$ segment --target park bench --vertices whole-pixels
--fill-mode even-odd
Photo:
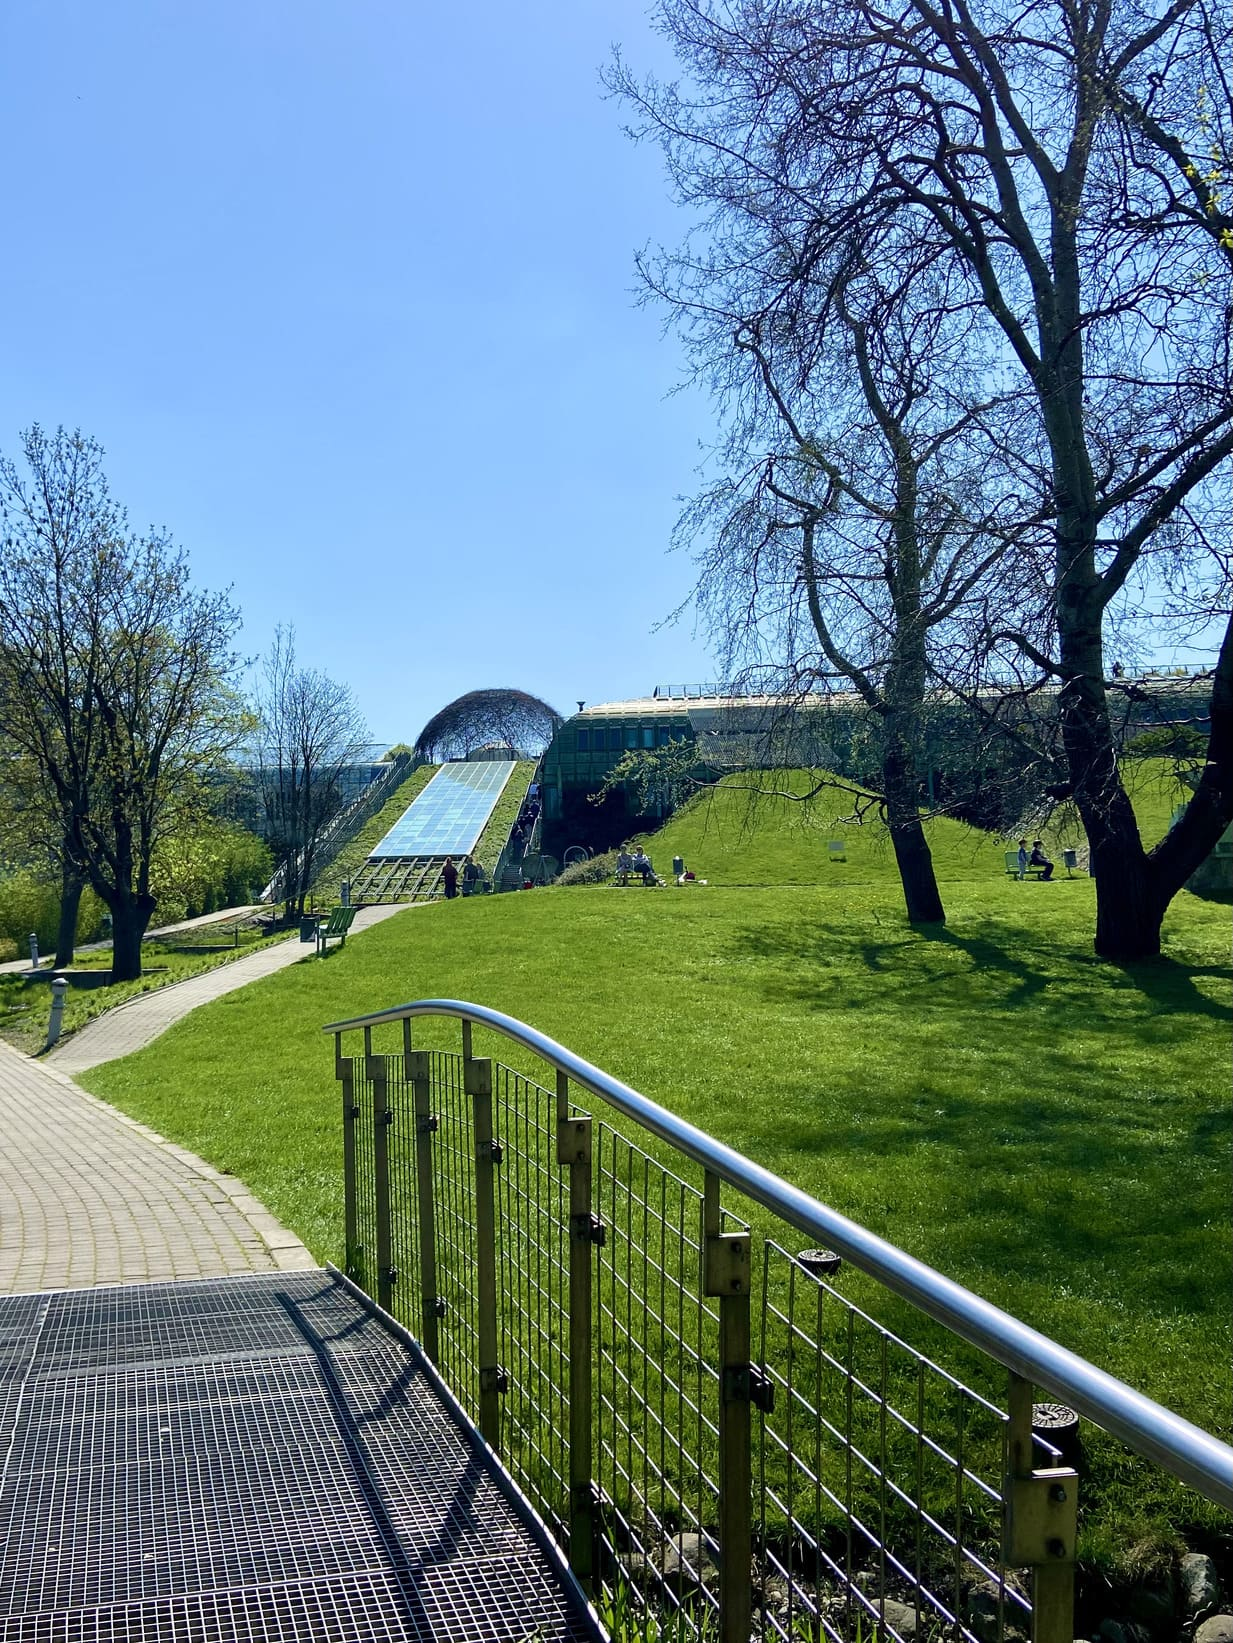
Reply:
[[[615,871],[611,882],[619,887],[626,887],[633,884],[641,886],[662,887],[664,882],[652,868],[650,878],[645,880],[641,870],[634,867],[623,870],[619,869]]]
[[[346,935],[356,915],[356,907],[339,907],[334,908],[327,921],[317,926],[317,953],[325,953],[329,939],[338,939],[341,946],[345,946]]]
[[[1017,879],[1019,875],[1018,855],[1017,851],[1006,851],[1004,855],[1007,874]],[[1045,869],[1041,867],[1028,865],[1024,871],[1024,876],[1039,879],[1043,877]]]

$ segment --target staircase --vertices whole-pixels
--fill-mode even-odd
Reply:
[[[397,902],[420,902],[438,899],[443,893],[441,874],[446,856],[413,856],[409,857],[384,857],[371,859],[352,877],[350,897],[352,905]]]

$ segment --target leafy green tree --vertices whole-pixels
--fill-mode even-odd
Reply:
[[[64,856],[107,906],[112,916],[115,980],[141,975],[141,942],[156,905],[150,869],[161,842],[196,824],[206,807],[210,773],[224,763],[245,732],[246,718],[232,683],[239,664],[231,646],[240,618],[228,595],[200,593],[191,586],[187,556],[161,531],[138,536],[109,494],[97,441],[60,429],[48,436],[36,424],[21,437],[24,465],[0,459],[0,732],[37,773],[49,814],[61,818]]]

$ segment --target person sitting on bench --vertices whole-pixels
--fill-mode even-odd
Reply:
[[[617,857],[616,868],[617,882],[621,885],[627,885],[630,873],[634,870],[634,861],[627,845],[623,845]]]
[[[1042,840],[1036,838],[1033,842],[1033,847],[1028,863],[1029,867],[1043,869],[1040,874],[1042,882],[1047,882],[1051,879],[1053,871],[1053,862],[1044,854]]]
[[[633,870],[641,875],[644,885],[650,885],[656,882],[656,876],[651,861],[643,849],[639,848],[635,854],[632,861]]]

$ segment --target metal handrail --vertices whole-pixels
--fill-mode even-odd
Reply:
[[[1233,1510],[1233,1448],[1105,1372],[673,1114],[537,1030],[501,1012],[464,1001],[429,998],[330,1024],[322,1030],[334,1034],[425,1016],[448,1016],[496,1031],[535,1054],[581,1086],[791,1225],[826,1245],[1009,1370],[1046,1389],[1134,1449],[1226,1509]]]

